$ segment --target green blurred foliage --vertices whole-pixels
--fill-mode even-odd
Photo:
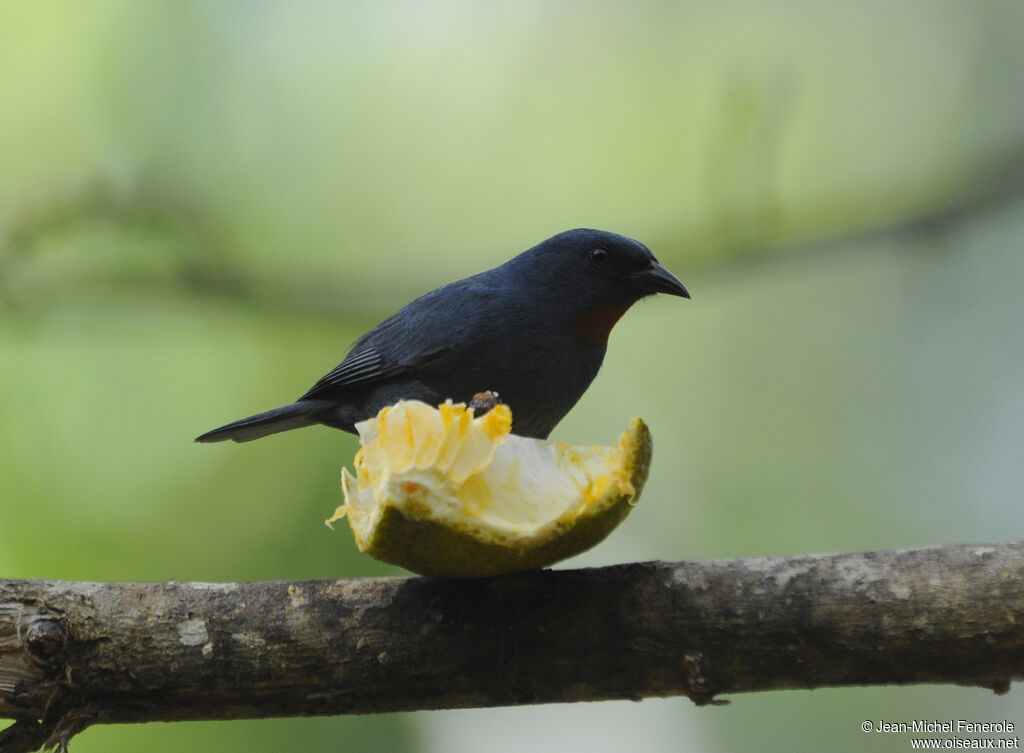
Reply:
[[[338,503],[338,471],[356,449],[350,436],[314,428],[243,445],[194,446],[190,438],[211,426],[288,400],[338,361],[357,334],[421,291],[492,265],[558,230],[581,225],[609,228],[643,239],[693,290],[694,301],[646,300],[615,328],[604,372],[555,436],[575,442],[610,442],[633,414],[647,418],[655,434],[655,463],[644,502],[612,539],[566,566],[652,558],[681,559],[907,546],[1020,537],[1024,433],[1024,338],[1021,334],[1024,208],[1009,200],[924,232],[841,237],[915,216],[976,188],[1019,161],[1024,139],[1023,5],[1016,2],[723,3],[185,2],[11,2],[0,4],[0,443],[0,571],[4,576],[133,580],[235,580],[355,576],[396,572],[358,555],[348,537],[320,524]],[[907,750],[905,735],[863,737],[862,719],[1024,719],[1014,699],[946,687],[752,694],[725,708],[699,709],[674,701],[345,718],[96,728],[75,740],[75,750],[361,751],[590,750]]]

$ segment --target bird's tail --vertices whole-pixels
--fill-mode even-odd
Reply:
[[[324,403],[317,401],[299,401],[235,421],[200,435],[195,441],[205,443],[222,441],[230,439],[236,442],[246,442],[272,434],[319,423],[313,415],[325,407]]]

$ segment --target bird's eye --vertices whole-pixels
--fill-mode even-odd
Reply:
[[[605,248],[595,248],[588,253],[589,261],[594,267],[601,268],[607,266],[610,260],[610,254]]]

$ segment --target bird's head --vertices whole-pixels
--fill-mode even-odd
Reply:
[[[639,241],[610,232],[590,229],[574,229],[559,234],[539,244],[513,261],[524,265],[538,286],[576,308],[577,329],[586,340],[603,341],[616,321],[637,300],[656,293],[662,293],[687,298],[691,297],[682,282],[660,264],[650,250]]]

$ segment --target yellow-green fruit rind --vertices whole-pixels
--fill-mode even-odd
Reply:
[[[585,507],[570,520],[559,520],[545,526],[531,536],[508,540],[485,540],[470,525],[436,520],[428,514],[422,517],[409,517],[400,508],[388,503],[362,551],[375,558],[425,576],[443,578],[479,578],[543,568],[587,550],[599,543],[626,517],[639,498],[649,472],[652,452],[652,439],[647,426],[639,419],[633,419],[627,431],[623,468],[629,476],[635,494],[625,495],[614,489]]]

